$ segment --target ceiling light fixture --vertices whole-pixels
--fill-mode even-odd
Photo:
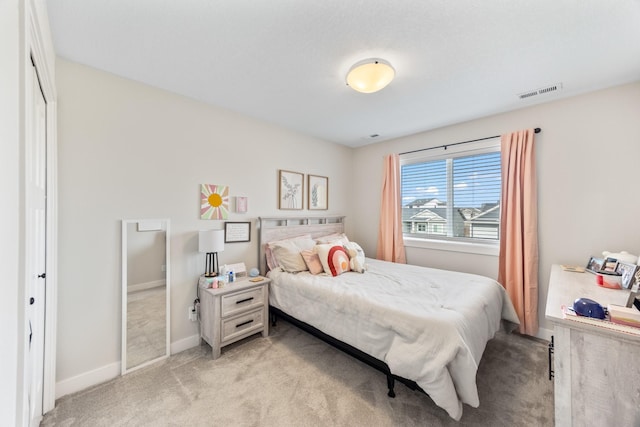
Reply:
[[[353,65],[350,69],[346,77],[347,85],[358,92],[365,93],[374,93],[386,87],[393,79],[395,75],[395,71],[389,62],[382,59],[373,58],[360,61]]]

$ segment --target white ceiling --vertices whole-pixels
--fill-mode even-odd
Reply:
[[[46,0],[56,52],[61,57],[276,124],[323,139],[355,147],[640,79],[640,0],[220,0]],[[396,79],[382,91],[372,94],[359,94],[345,85],[345,74],[353,63],[369,57],[385,58],[396,68]],[[562,82],[562,90],[521,100],[517,94]]]

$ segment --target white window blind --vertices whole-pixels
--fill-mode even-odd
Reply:
[[[501,167],[499,147],[493,147],[490,152],[457,153],[446,157],[413,159],[403,161],[401,169],[402,206],[403,231],[405,236],[432,239],[459,240],[474,242],[497,242],[500,236],[499,223],[501,184]]]

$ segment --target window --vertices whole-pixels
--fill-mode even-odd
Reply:
[[[419,156],[408,157],[403,155],[401,162],[402,218],[404,237],[461,241],[469,243],[487,243],[495,245],[499,240],[501,181],[501,166],[499,145],[494,142],[478,149],[426,156],[423,151]]]

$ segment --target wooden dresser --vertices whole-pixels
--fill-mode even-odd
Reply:
[[[640,329],[622,326],[607,322],[595,321],[591,324],[563,314],[562,305],[571,306],[576,298],[590,298],[605,307],[609,304],[625,305],[630,291],[606,289],[597,285],[595,276],[589,272],[577,273],[564,271],[559,265],[553,265],[551,271],[546,308],[546,318],[554,324],[554,367],[555,425],[564,427],[573,426],[640,426]]]
[[[214,359],[220,356],[222,347],[247,337],[261,331],[263,337],[268,337],[268,285],[271,280],[265,278],[258,282],[253,282],[246,278],[242,278],[230,283],[226,284],[224,288],[214,289],[200,289],[200,337],[212,347],[212,355]]]

